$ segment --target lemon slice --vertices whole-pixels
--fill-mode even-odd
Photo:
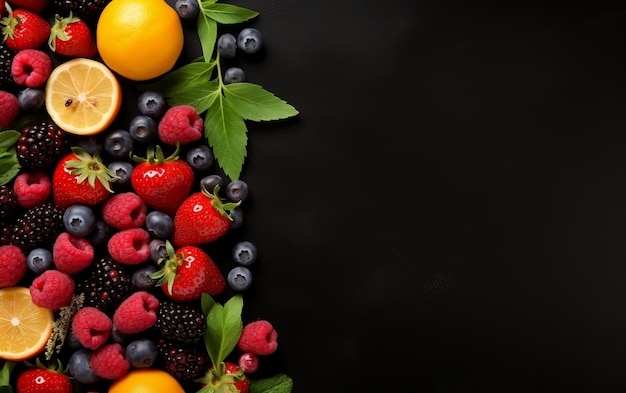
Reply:
[[[42,352],[52,332],[54,317],[53,311],[33,304],[29,288],[16,286],[0,289],[0,338],[0,358],[15,361],[26,360]]]
[[[113,121],[120,110],[122,98],[121,89],[119,82],[111,70],[105,65],[95,60],[84,58],[76,58],[61,64],[53,69],[46,84],[45,105],[48,112],[54,122],[61,128],[67,132],[80,135],[92,135],[104,131]]]

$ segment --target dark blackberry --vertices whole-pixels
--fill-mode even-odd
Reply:
[[[55,10],[59,11],[60,14],[64,15],[68,15],[71,11],[74,16],[78,16],[87,22],[95,22],[98,18],[104,8],[111,0],[54,0],[53,4]]]
[[[202,341],[205,328],[205,322],[204,315],[200,306],[193,303],[180,303],[167,300],[163,300],[160,304],[155,325],[155,327],[163,338],[170,340],[175,340],[186,343],[197,343]]]
[[[11,71],[12,62],[16,52],[6,47],[4,43],[0,43],[0,87],[5,89],[7,85],[14,85],[14,80]]]
[[[34,170],[47,170],[63,156],[69,152],[69,145],[65,131],[54,124],[47,122],[43,122],[27,127],[22,132],[22,134],[18,140],[16,149],[18,161],[23,168]]]
[[[12,229],[11,240],[11,244],[16,245],[26,252],[39,247],[49,247],[64,230],[63,219],[63,211],[58,207],[51,203],[45,203],[40,205],[26,210],[19,215]]]
[[[205,375],[211,366],[211,362],[204,345],[198,345],[186,344],[161,338],[157,342],[157,348],[159,352],[161,365],[163,369],[176,378],[185,381],[193,381]]]
[[[131,274],[127,267],[115,261],[107,254],[96,259],[94,263],[85,271],[81,273],[83,279],[78,281],[78,293],[85,293],[85,300],[84,305],[95,307],[108,314],[113,313],[120,303],[128,297],[132,291],[132,287]]]
[[[18,203],[17,196],[12,187],[6,184],[4,185],[0,185],[0,219],[6,219],[11,217],[17,212],[18,208]]]

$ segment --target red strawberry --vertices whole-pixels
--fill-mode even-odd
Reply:
[[[78,17],[73,17],[70,11],[69,17],[63,18],[56,14],[55,21],[52,26],[50,36],[48,42],[48,46],[52,51],[64,56],[73,57],[85,57],[92,58],[97,55],[97,49],[90,30],[86,23]]]
[[[10,3],[14,6],[38,13],[40,16],[48,4],[49,0],[11,0]]]
[[[46,42],[50,34],[51,29],[49,24],[42,17],[31,11],[20,9],[12,10],[7,2],[5,7],[9,14],[0,20],[0,25],[6,46],[10,49],[17,51],[25,49],[36,49]]]
[[[46,392],[69,393],[73,392],[72,384],[68,376],[63,374],[63,368],[59,360],[57,367],[45,368],[37,358],[37,368],[28,369],[20,374],[17,379],[16,386],[16,393],[37,393]]]
[[[193,194],[184,200],[178,209],[174,217],[174,229],[172,241],[175,246],[207,244],[216,240],[221,237],[229,230],[232,219],[229,214],[229,211],[240,205],[241,202],[233,203],[224,203],[218,196],[219,186],[216,186],[213,194],[204,188],[199,192]]]
[[[188,163],[178,158],[179,145],[177,145],[176,150],[171,156],[165,158],[162,149],[158,146],[154,148],[150,147],[147,151],[147,158],[132,156],[134,160],[140,162],[133,170],[131,176],[131,184],[136,193],[150,206],[171,216],[175,214],[177,208],[190,192],[193,185],[194,177],[193,169]]]
[[[244,393],[249,393],[249,381],[243,371],[238,365],[231,362],[223,362],[217,370],[212,366],[206,375],[199,380],[203,387],[197,392],[200,393],[233,392]]]
[[[226,284],[223,275],[217,266],[205,251],[195,246],[185,246],[175,251],[170,242],[166,240],[166,248],[169,256],[160,260],[161,269],[150,276],[154,279],[159,279],[156,285],[161,285],[164,294],[175,301],[188,301],[200,299],[203,293],[214,296],[223,292]]]
[[[5,0],[0,0],[0,17],[2,17],[4,16],[5,8],[6,10],[5,5]]]
[[[98,154],[91,155],[84,150],[78,147],[73,147],[72,152],[61,159],[55,168],[52,179],[53,195],[53,200],[56,205],[63,209],[73,204],[82,204],[92,206],[104,201],[113,191],[110,184],[117,179],[101,160]]]

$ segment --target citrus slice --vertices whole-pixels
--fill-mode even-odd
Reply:
[[[42,352],[51,334],[54,320],[54,314],[51,310],[37,306],[33,302],[28,288],[15,286],[0,289],[0,338],[0,358],[15,361],[26,360]]]
[[[76,58],[61,64],[52,70],[46,85],[45,104],[47,110],[53,121],[61,128],[67,132],[80,135],[92,135],[104,131],[113,121],[120,110],[122,98],[121,89],[119,82],[111,70],[105,65],[95,60],[84,58]]]
[[[108,390],[109,393],[158,393],[162,392],[173,393],[184,393],[184,390],[177,380],[167,372],[159,369],[147,368],[133,369],[122,377],[115,380]]]

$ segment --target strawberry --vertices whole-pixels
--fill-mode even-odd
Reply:
[[[5,0],[0,0],[0,17],[2,17],[4,16],[5,8],[6,10],[5,5]]]
[[[33,12],[39,15],[42,15],[42,13],[48,4],[49,0],[11,0],[10,2],[13,6],[28,10]]]
[[[37,49],[48,39],[51,29],[49,24],[42,17],[31,11],[20,9],[12,10],[8,3],[5,3],[5,7],[9,14],[0,20],[0,25],[6,46],[10,49],[17,51],[25,49]]]
[[[48,44],[49,48],[54,52],[64,56],[73,57],[81,57],[94,58],[97,54],[97,48],[92,37],[91,31],[85,22],[77,17],[73,17],[71,11],[69,17],[63,18],[57,14],[55,17],[55,21],[51,28],[51,32],[49,37]]]
[[[18,376],[16,384],[16,393],[38,393],[45,392],[70,393],[73,391],[72,384],[68,376],[64,374],[64,370],[59,360],[57,367],[45,368],[37,358],[37,367],[25,370]]]
[[[165,295],[175,301],[188,301],[201,299],[203,292],[213,296],[223,293],[226,284],[223,275],[217,266],[205,251],[196,246],[185,246],[176,250],[169,241],[166,241],[167,258],[161,258],[158,263],[162,268],[151,275],[151,279],[158,279],[157,285],[160,285]]]
[[[133,159],[139,163],[133,170],[131,176],[131,184],[136,193],[150,206],[171,216],[175,214],[177,208],[190,192],[193,185],[194,177],[193,168],[178,156],[180,146],[177,144],[175,153],[166,158],[159,146],[147,148],[147,158],[141,158],[133,155]]]
[[[113,192],[110,184],[118,179],[113,174],[101,160],[98,154],[91,155],[81,148],[77,147],[73,147],[72,152],[63,157],[58,163],[53,173],[52,180],[53,198],[54,204],[64,209],[73,204],[82,204],[92,206],[101,203]]]
[[[220,238],[229,230],[232,219],[229,214],[229,211],[240,205],[241,201],[234,203],[231,202],[225,203],[218,196],[219,186],[215,186],[214,193],[211,193],[203,187],[201,192],[194,193],[184,200],[179,207],[174,217],[174,228],[172,241],[176,246],[191,245],[199,245],[212,242]]]
[[[249,393],[249,380],[243,371],[238,365],[231,362],[222,362],[216,371],[216,367],[211,367],[207,374],[198,381],[202,383],[202,387],[197,393],[237,392],[242,393]]]

